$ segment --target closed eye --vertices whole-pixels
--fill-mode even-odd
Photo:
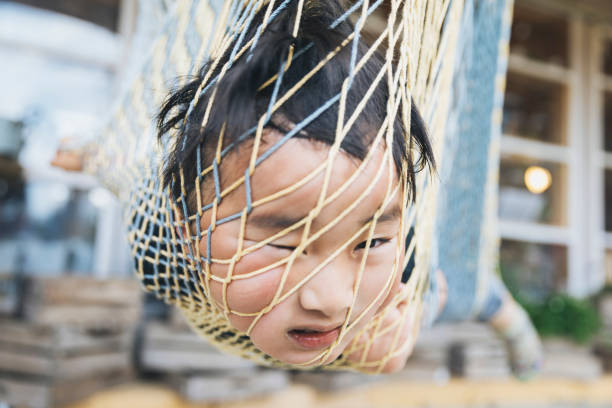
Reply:
[[[382,238],[375,238],[371,239],[369,247],[370,249],[378,247],[390,241],[390,239]],[[368,241],[364,241],[360,243],[355,247],[355,250],[358,250],[365,249]]]
[[[268,244],[268,246],[278,249],[290,251],[293,251],[297,248],[294,246],[289,246],[272,244]]]

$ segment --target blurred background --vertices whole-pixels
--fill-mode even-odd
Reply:
[[[488,328],[474,323],[436,327],[423,335],[405,371],[391,377],[373,378],[347,373],[295,373],[266,370],[220,355],[193,336],[180,316],[155,300],[144,297],[134,279],[121,220],[121,210],[111,194],[86,175],[61,171],[48,166],[62,138],[86,138],[103,122],[120,90],[139,40],[134,31],[144,12],[135,0],[1,0],[0,5],[0,357],[0,406],[120,406],[268,406],[373,407],[612,406],[612,129],[612,4],[607,0],[516,0],[504,110],[498,199],[501,233],[500,274],[517,299],[525,306],[545,340],[546,360],[541,377],[525,384],[512,380],[503,344]]]

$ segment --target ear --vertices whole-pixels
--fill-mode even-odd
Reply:
[[[171,211],[173,212],[174,226],[175,233],[178,241],[179,239],[181,243],[180,245],[184,254],[188,254],[189,251],[185,243],[192,235],[192,231],[190,229],[189,223],[185,221],[185,217],[181,206],[175,203],[171,203]]]

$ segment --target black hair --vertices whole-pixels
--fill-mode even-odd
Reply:
[[[201,96],[191,111],[188,109],[209,70],[210,62],[204,65],[197,76],[183,86],[171,92],[158,115],[158,135],[161,140],[171,129],[176,129],[176,138],[167,157],[163,172],[164,186],[170,186],[173,199],[181,197],[181,188],[178,182],[181,169],[185,180],[196,180],[199,155],[201,170],[213,163],[219,136],[225,123],[224,146],[238,145],[237,139],[256,124],[260,117],[266,113],[275,84],[260,89],[262,85],[281,70],[281,64],[287,61],[290,48],[294,47],[294,59],[284,74],[278,95],[282,95],[306,75],[323,59],[354,31],[354,25],[347,19],[329,28],[345,11],[337,0],[315,1],[305,0],[298,35],[292,36],[298,1],[293,1],[270,22],[252,52],[247,51],[235,61],[220,80],[214,83],[224,65],[229,61],[234,42],[221,58],[205,86],[210,86],[206,93]],[[350,73],[352,43],[349,43],[277,110],[265,127],[286,133],[292,129],[288,124],[297,124],[340,92],[343,83]],[[415,188],[415,173],[427,166],[436,167],[425,124],[413,102],[411,108],[410,137],[406,137],[406,133],[399,113],[392,118],[393,134],[392,154],[400,180],[405,180],[414,200]],[[363,161],[376,134],[386,118],[389,93],[387,78],[382,77],[363,110],[341,143],[341,150]],[[374,52],[354,78],[346,99],[345,118],[349,118],[363,98],[386,61],[380,52]],[[332,145],[335,139],[339,104],[337,101],[295,136]],[[247,31],[243,44],[255,36],[264,18],[265,7],[256,14]],[[194,212],[193,203],[195,183],[185,185],[190,212]],[[216,87],[216,95],[205,126],[201,127],[210,97]],[[361,38],[357,48],[357,62],[363,57],[369,47]],[[417,150],[419,159],[413,162],[412,150]]]

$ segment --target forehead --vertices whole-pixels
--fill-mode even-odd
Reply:
[[[330,159],[330,145],[301,138],[295,138],[289,140],[258,165],[249,180],[249,193],[243,186],[223,199],[230,202],[232,207],[247,202],[247,192],[254,205],[252,216],[265,212],[290,212],[295,215],[306,216],[317,204],[324,188],[326,205],[317,217],[318,222],[327,222],[353,203],[360,202],[355,207],[360,210],[358,215],[362,218],[364,212],[373,213],[380,207],[397,183],[397,176],[390,153],[380,145],[372,147],[371,157],[366,157],[364,162],[341,151]],[[253,146],[249,145],[239,149],[238,154],[227,156],[228,161],[221,167],[226,169],[227,179],[224,184],[230,184],[247,170]],[[260,148],[260,155],[267,151],[280,139],[280,135],[270,132],[266,136]],[[400,194],[395,194],[393,201],[394,205],[398,204]]]

